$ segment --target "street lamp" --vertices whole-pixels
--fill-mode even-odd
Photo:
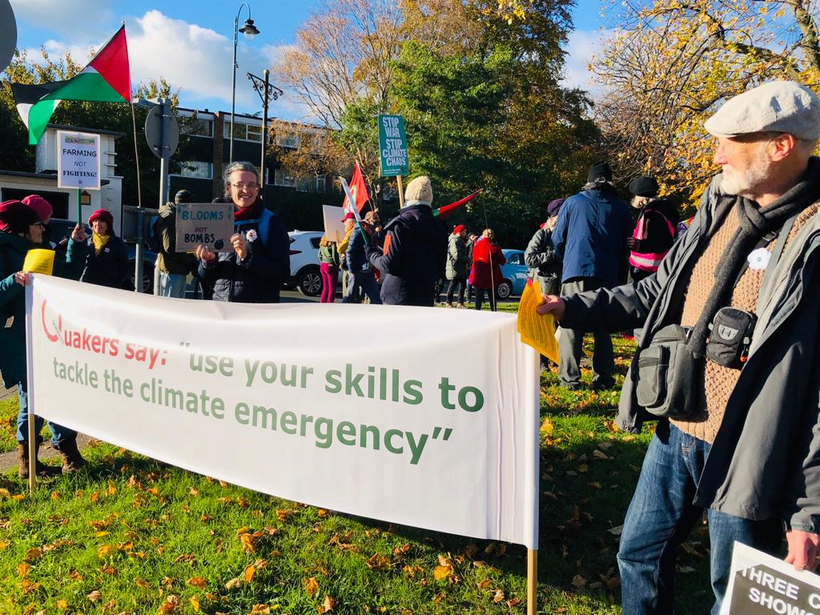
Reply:
[[[238,32],[242,32],[248,39],[252,39],[256,35],[260,33],[251,17],[251,12],[250,7],[247,2],[243,2],[240,6],[234,21],[233,56],[232,87],[231,120],[229,146],[229,163],[233,162],[234,121],[235,117],[235,99],[236,83],[237,57]],[[238,28],[239,17],[243,7],[248,8],[248,18],[245,22],[242,28]]]

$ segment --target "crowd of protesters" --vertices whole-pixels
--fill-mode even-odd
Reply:
[[[785,527],[789,563],[812,570],[820,553],[820,328],[815,291],[820,281],[820,161],[812,155],[820,137],[820,100],[807,88],[791,82],[772,82],[730,99],[704,126],[719,143],[714,158],[724,171],[710,183],[688,231],[654,176],[639,176],[628,183],[632,209],[619,195],[609,163],[594,163],[579,193],[551,201],[523,256],[542,295],[539,314],[552,314],[560,327],[558,374],[561,387],[571,390],[582,388],[580,363],[584,333],[594,335],[591,389],[610,389],[616,385],[611,333],[637,330],[637,350],[624,384],[617,425],[636,434],[644,421],[659,419],[623,529],[619,554],[624,613],[672,613],[675,551],[705,512],[709,524],[712,586],[717,614],[727,586],[732,541],[738,541],[775,554],[781,546]],[[319,249],[323,285],[321,303],[334,302],[338,273],[343,270],[343,302],[433,307],[447,281],[445,307],[466,308],[474,292],[476,311],[487,301],[495,312],[505,257],[490,227],[473,236],[462,223],[450,229],[432,212],[433,185],[422,175],[408,183],[401,211],[382,227],[377,211],[344,215],[345,235],[339,244],[323,235]],[[61,247],[49,240],[51,206],[35,196],[0,204],[0,301],[6,326],[0,330],[0,367],[6,387],[16,387],[20,400],[17,435],[21,477],[28,472],[24,295],[26,254],[32,247],[55,250],[54,275],[132,291],[124,242],[113,233],[111,213],[99,209],[89,217],[90,238],[79,223]],[[158,295],[179,297],[188,273],[195,273],[216,301],[278,303],[281,285],[289,276],[288,238],[282,220],[259,199],[259,173],[250,163],[233,163],[226,169],[224,200],[234,205],[235,230],[227,252],[214,253],[201,244],[192,255],[177,255],[173,241],[173,203],[166,209],[156,283]],[[73,431],[51,424],[52,444],[63,456],[63,473],[83,466]],[[38,474],[61,471],[38,463]],[[183,190],[174,201],[189,200]]]

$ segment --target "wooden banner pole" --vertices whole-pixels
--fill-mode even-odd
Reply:
[[[27,401],[29,405],[27,409],[28,413],[28,444],[29,460],[29,490],[30,496],[34,494],[36,483],[36,470],[37,450],[35,420],[35,416],[31,413],[30,406],[31,401],[27,393]]]
[[[537,609],[537,574],[538,550],[528,550],[528,566],[527,609],[527,615],[536,615]]]
[[[404,192],[402,178],[401,174],[396,176],[399,195],[400,204],[400,208],[404,208]]]

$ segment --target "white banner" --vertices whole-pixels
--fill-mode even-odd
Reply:
[[[187,469],[287,499],[370,518],[473,537],[509,541],[537,548],[538,490],[538,354],[518,340],[515,317],[498,313],[406,307],[332,304],[249,305],[164,299],[37,275],[27,290],[30,399],[34,413],[89,435]]]

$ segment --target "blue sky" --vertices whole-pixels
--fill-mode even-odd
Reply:
[[[176,0],[172,2],[126,0],[10,0],[17,19],[18,47],[29,51],[31,58],[39,58],[39,48],[43,46],[56,57],[69,49],[78,63],[85,64],[90,46],[97,47],[115,32],[121,22],[126,22],[133,83],[162,75],[174,86],[180,88],[180,104],[185,107],[230,110],[233,21],[242,3],[211,0]],[[236,104],[237,112],[253,113],[260,109],[259,99],[245,76],[247,72],[261,75],[283,48],[295,42],[295,31],[309,15],[315,1],[256,0],[250,3],[251,14],[261,34],[248,42],[239,34]],[[576,29],[567,46],[566,83],[589,89],[590,85],[585,66],[599,39],[601,0],[580,0],[575,12]],[[270,114],[294,120],[310,119],[305,108],[286,94],[272,104]],[[240,18],[240,26],[248,16],[248,8],[242,7]],[[272,73],[271,80],[276,85],[276,77]]]

